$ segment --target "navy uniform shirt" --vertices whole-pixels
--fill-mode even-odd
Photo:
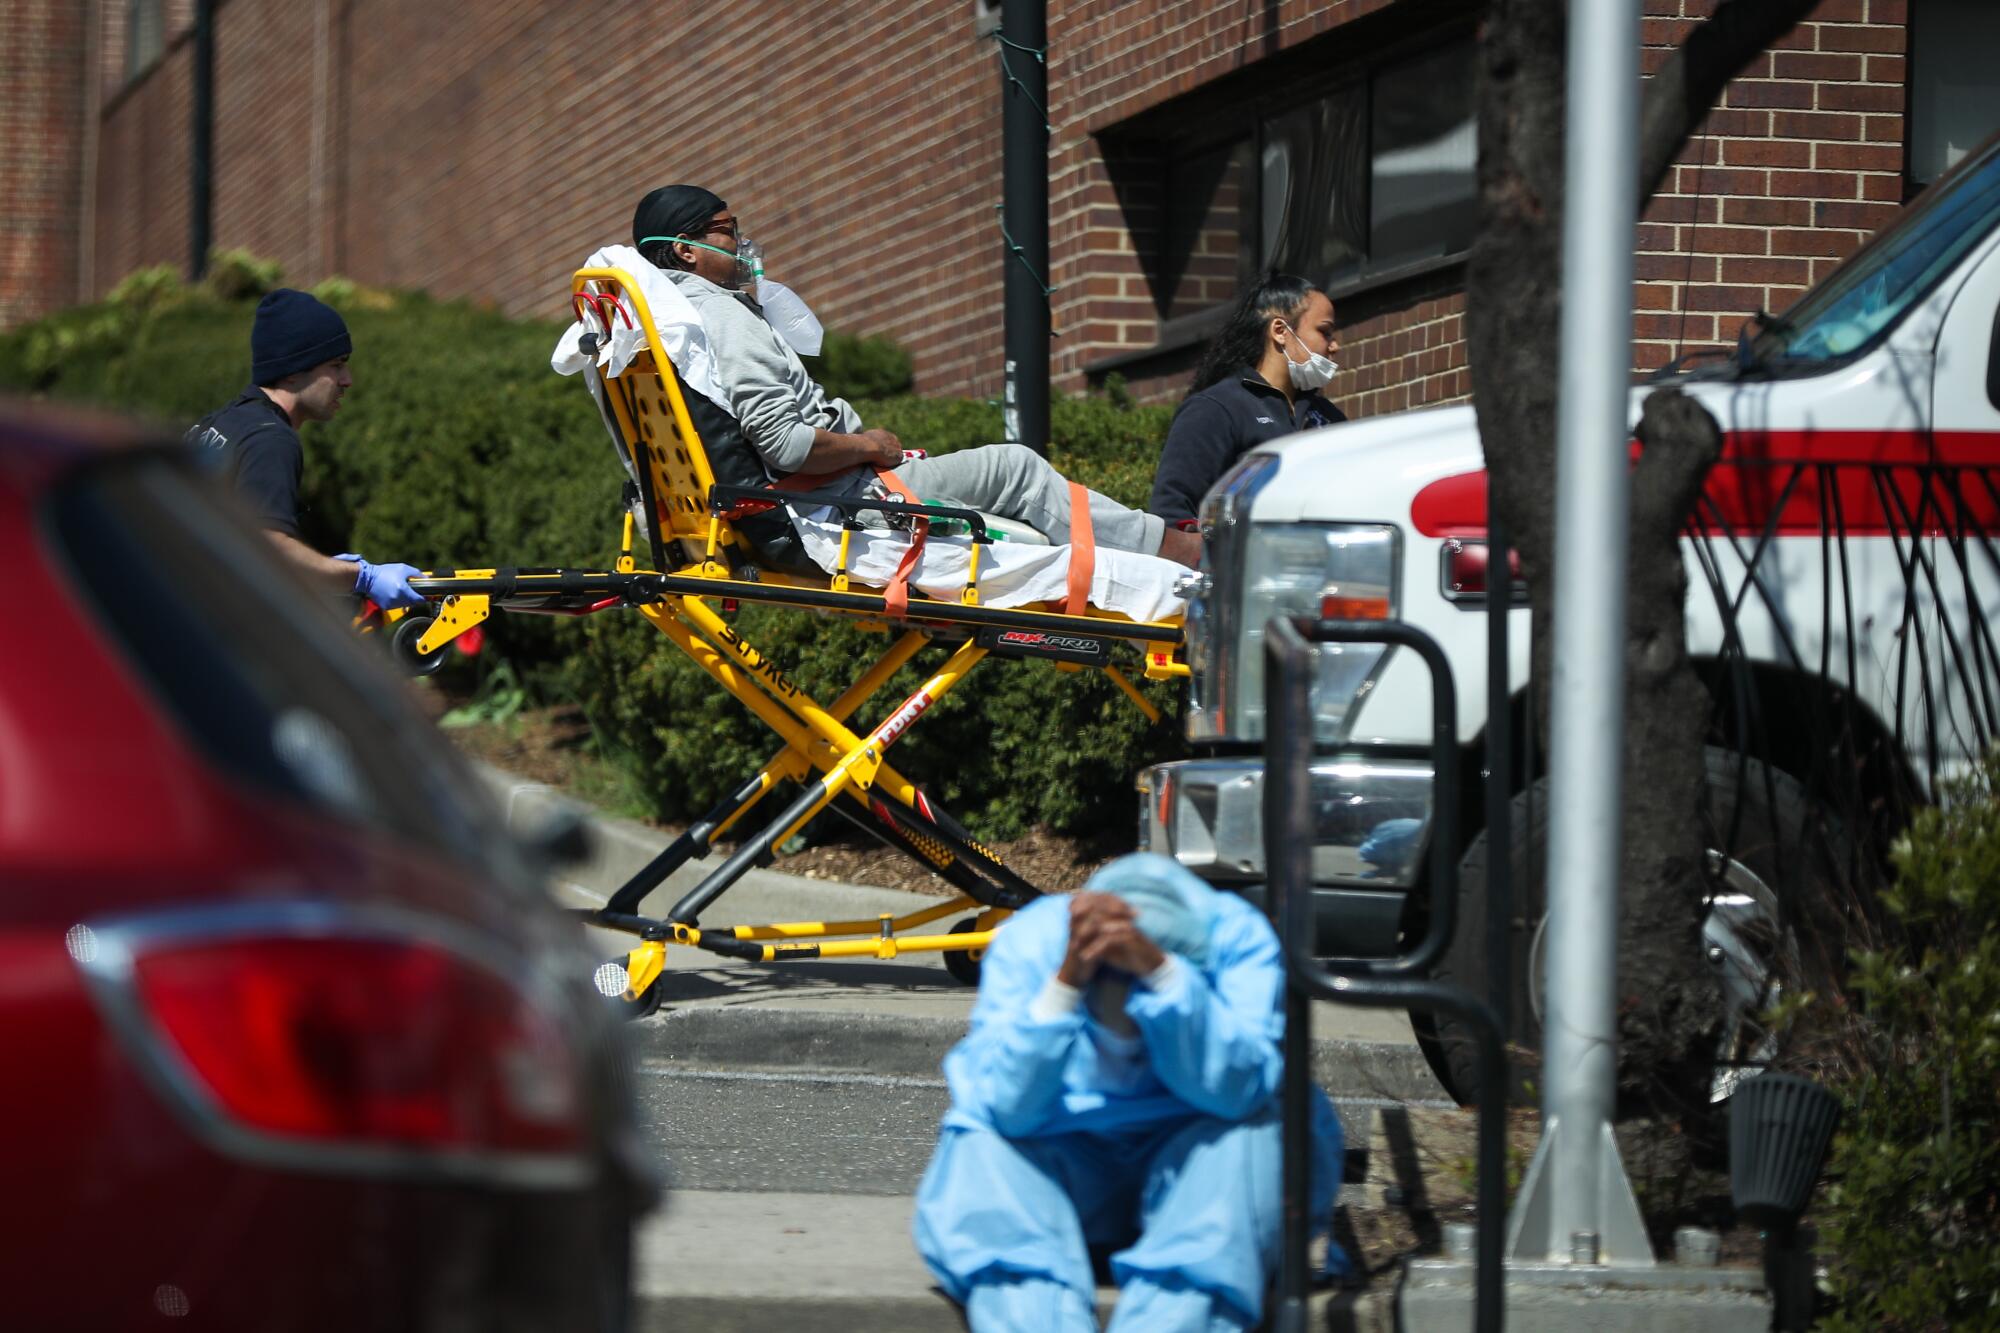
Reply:
[[[1148,510],[1170,522],[1197,517],[1201,498],[1246,451],[1260,443],[1298,431],[1347,420],[1341,411],[1316,392],[1300,393],[1295,408],[1289,408],[1284,395],[1248,367],[1185,399],[1173,420],[1161,454]]]
[[[185,441],[202,455],[204,464],[226,477],[265,527],[298,538],[298,494],[302,478],[303,458],[300,437],[283,411],[258,386],[247,387],[234,401],[196,423],[185,435]]]

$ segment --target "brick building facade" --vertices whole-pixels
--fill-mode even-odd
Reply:
[[[84,269],[83,233],[87,226],[85,181],[91,170],[93,108],[88,103],[97,82],[87,76],[96,31],[84,9],[70,0],[9,0],[0,14],[0,164],[0,329],[69,303],[94,287],[94,275]]]
[[[831,328],[892,335],[912,352],[922,392],[992,396],[999,390],[1002,293],[1000,59],[1033,59],[993,39],[998,0],[609,1],[583,11],[548,0],[489,0],[455,8],[376,0],[216,0],[214,241],[278,260],[295,283],[334,273],[556,317],[570,269],[600,243],[627,239],[632,205],[646,187],[681,179],[715,187],[765,248],[770,273],[804,293]],[[1175,394],[1239,282],[1271,261],[1306,272],[1334,292],[1345,344],[1333,395],[1358,416],[1464,395],[1463,254],[1471,238],[1473,0],[1048,0],[1051,272],[1056,387],[1074,392],[1114,371],[1153,396]],[[1822,0],[1810,19],[1732,85],[1638,229],[1637,367],[1730,341],[1747,312],[1782,307],[1895,213],[1907,197],[2000,116],[1974,50],[2000,50],[2000,8],[1986,0]],[[49,297],[98,294],[135,267],[186,258],[191,0],[24,0],[6,19],[56,33],[71,68],[95,59],[103,74],[87,98],[42,96],[74,120],[76,150],[52,166],[21,147],[13,118],[38,115],[32,87],[8,88],[5,171],[44,169],[73,198],[71,248],[10,248],[0,280],[0,320],[21,317]],[[1648,69],[1715,0],[1644,0]]]

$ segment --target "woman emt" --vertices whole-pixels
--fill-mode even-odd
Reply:
[[[1156,474],[1148,511],[1173,523],[1195,520],[1202,497],[1244,452],[1259,443],[1304,429],[1345,421],[1344,414],[1320,394],[1339,368],[1332,356],[1338,349],[1332,300],[1303,278],[1272,272],[1247,294],[1205,353],[1191,390],[1172,422]]]

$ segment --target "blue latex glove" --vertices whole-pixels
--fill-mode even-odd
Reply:
[[[374,564],[354,553],[343,553],[333,558],[354,563],[358,566],[353,592],[383,607],[391,609],[410,609],[426,606],[426,599],[410,587],[409,579],[422,573],[418,568],[404,563]]]

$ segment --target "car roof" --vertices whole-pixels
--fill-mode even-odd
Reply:
[[[163,433],[123,416],[93,408],[0,395],[0,486],[24,494],[35,494],[53,483],[58,476],[76,466],[111,454],[172,443]]]

